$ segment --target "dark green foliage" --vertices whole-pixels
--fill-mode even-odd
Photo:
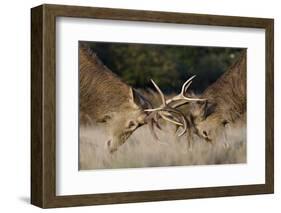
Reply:
[[[150,80],[153,79],[165,93],[172,93],[180,90],[181,86],[184,82],[186,80],[193,75],[197,75],[192,84],[192,90],[200,93],[211,83],[215,81],[223,72],[225,72],[238,55],[241,49],[235,48],[200,47],[186,46],[140,44],[113,43],[95,42],[87,42],[90,48],[94,51],[107,67],[117,74],[126,82],[135,88],[139,88],[144,89],[152,86]]]

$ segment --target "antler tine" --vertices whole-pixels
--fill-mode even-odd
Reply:
[[[185,117],[181,120],[183,120],[183,131],[177,135],[180,137],[184,134],[185,134],[185,133],[187,130],[187,122],[185,118]]]
[[[161,103],[160,107],[152,109],[147,109],[143,111],[150,112],[159,111],[163,109],[164,106],[166,106],[166,101],[165,97],[163,93],[156,83],[151,79],[152,84],[153,84],[160,96],[162,104]]]
[[[192,79],[193,79],[197,76],[195,75],[194,75],[191,77],[183,84],[182,89],[180,94],[184,95],[184,94],[187,90],[191,84],[192,83]]]
[[[168,121],[174,124],[179,126],[183,126],[183,124],[178,122],[178,121],[175,120],[170,118],[164,114],[160,112],[159,114],[163,119]]]
[[[176,104],[171,107],[175,108],[184,104],[185,104],[190,101],[205,101],[205,99],[195,98],[190,98],[186,96],[185,96],[184,92],[185,94],[187,90],[188,89],[192,82],[192,79],[196,77],[196,75],[194,75],[185,82],[182,87],[181,92],[180,94],[175,96],[172,98],[167,100],[166,103],[167,104],[171,104],[172,102],[179,101],[185,101],[184,103],[180,102],[182,103],[174,103]]]
[[[148,124],[153,136],[158,140],[158,138],[156,134],[154,129],[154,125],[159,125],[158,121],[160,117],[161,118],[165,120],[183,128],[183,131],[177,136],[181,136],[186,132],[187,128],[187,122],[185,117],[182,112],[175,108],[168,105],[168,101],[170,102],[169,103],[176,100],[186,100],[184,93],[190,85],[192,81],[192,79],[196,76],[192,76],[191,78],[186,81],[182,87],[182,92],[177,96],[172,99],[169,99],[167,102],[163,93],[156,83],[151,79],[152,84],[153,84],[160,96],[162,103],[158,108],[144,110],[144,111],[152,113],[148,116]]]
[[[191,86],[192,81],[190,81],[184,89],[184,91],[182,91],[182,95],[184,95],[185,92],[186,94],[188,87],[189,89],[190,84]]]
[[[189,98],[185,96],[185,94],[187,91],[187,90],[191,84],[193,79],[197,76],[195,75],[194,75],[191,77],[183,84],[182,89],[180,95],[182,98],[188,101],[205,101],[205,99],[193,98]]]
[[[163,93],[156,83],[151,79],[151,81],[158,92],[161,98],[162,104],[163,105],[165,106],[166,105],[166,101],[165,97]]]
[[[187,126],[187,122],[186,118],[183,113],[179,110],[174,108],[171,108],[167,111],[170,111],[180,116],[178,117],[181,118],[182,122],[180,126],[183,128],[183,131],[177,135],[180,137],[186,132],[188,127]]]
[[[148,109],[143,110],[146,112],[153,112],[163,110],[163,107],[157,107],[159,108]]]
[[[171,120],[173,121],[167,120],[177,125],[182,127],[183,129],[183,131],[178,135],[179,137],[183,135],[186,132],[187,128],[187,121],[184,115],[180,110],[173,108],[167,106],[165,109],[165,113],[167,110],[167,112],[171,112],[170,114],[172,115],[171,113],[173,113],[177,114],[182,122],[183,123],[178,122],[173,119]],[[164,118],[161,115],[161,117],[166,120],[168,119]]]

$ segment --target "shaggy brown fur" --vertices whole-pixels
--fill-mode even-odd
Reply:
[[[113,111],[120,111],[120,108],[130,100],[130,87],[122,81],[104,65],[102,63],[99,59],[96,54],[92,53],[87,47],[82,46],[79,50],[80,60],[80,70],[79,75],[80,90],[79,94],[80,100],[79,105],[81,117],[80,118],[81,123],[83,124],[87,123],[89,118],[96,122],[99,121],[104,121],[105,115]]]
[[[146,115],[139,104],[137,95],[130,86],[129,86],[120,79],[105,66],[93,52],[91,52],[87,46],[80,44],[79,49],[79,77],[80,89],[79,93],[80,101],[79,99],[80,125],[103,125],[110,137],[107,143],[108,147],[111,152],[117,150],[118,146],[122,145],[132,133],[137,128],[144,123],[144,118]]]
[[[234,122],[246,113],[246,50],[241,52],[241,54],[235,63],[213,84],[206,89],[202,95],[202,96],[207,98],[210,103],[216,105],[215,112],[224,114],[225,119],[230,122]]]
[[[232,125],[237,122],[241,122],[245,123],[246,117],[246,50],[244,50],[233,65],[214,83],[206,89],[203,93],[201,97],[208,100],[204,103],[196,103],[188,107],[191,113],[190,112],[190,117],[196,130],[196,134],[204,138],[208,141],[212,141],[215,137],[217,133],[221,131],[220,127],[224,127],[228,125]]]

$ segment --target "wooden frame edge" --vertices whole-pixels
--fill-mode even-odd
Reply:
[[[274,23],[273,19],[267,19],[243,17],[208,15],[134,10],[103,8],[95,8],[59,5],[52,5],[46,4],[31,9],[31,116],[31,203],[42,208],[109,204],[120,203],[145,202],[156,201],[200,198],[260,194],[274,193],[274,113],[273,109],[274,103],[274,85]],[[147,21],[168,23],[210,25],[215,26],[226,26],[241,27],[264,28],[266,32],[266,143],[266,183],[257,185],[233,186],[228,186],[188,189],[148,191],[82,195],[56,196],[55,131],[55,81],[55,22],[58,16],[92,18],[137,21]]]
[[[266,82],[266,116],[265,120],[266,128],[266,139],[265,137],[266,145],[266,169],[265,167],[266,175],[266,181],[267,189],[270,193],[274,193],[274,19],[269,20],[265,29],[266,30],[265,34],[266,44]]]
[[[39,207],[43,207],[44,198],[43,193],[43,169],[42,164],[43,154],[42,143],[43,145],[42,136],[42,76],[42,66],[43,60],[42,56],[43,48],[43,9],[42,5],[32,9],[31,12],[31,203]]]

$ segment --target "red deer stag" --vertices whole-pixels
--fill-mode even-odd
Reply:
[[[187,90],[195,76],[191,77],[183,86],[180,94],[170,99],[166,100],[160,88],[152,81],[153,84],[160,95],[163,104],[159,108],[145,110],[153,113],[149,115],[154,117],[154,119],[150,120],[152,129],[154,124],[160,129],[158,122],[159,118],[163,118],[169,120],[177,126],[177,129],[183,126],[183,131],[178,135],[180,136],[186,133],[189,146],[191,146],[191,142],[194,134],[202,138],[208,142],[213,142],[219,133],[224,133],[224,127],[240,122],[245,123],[246,117],[246,50],[241,52],[241,54],[236,61],[217,81],[207,88],[199,98],[190,98],[186,97]],[[180,115],[175,118],[174,114]],[[167,109],[164,111],[160,110]]]
[[[155,124],[159,127],[158,120],[161,118],[183,127],[183,131],[181,135],[187,130],[187,125],[184,116],[180,111],[169,106],[170,102],[173,103],[185,98],[184,102],[199,100],[197,99],[192,100],[185,97],[177,96],[172,99],[166,101],[162,93],[161,92],[163,104],[158,109],[151,109],[151,105],[147,100],[131,87],[121,80],[118,76],[111,72],[87,46],[82,43],[79,47],[79,77],[80,89],[79,94],[80,102],[79,100],[80,124],[83,125],[96,125],[103,124],[110,138],[106,143],[111,153],[117,150],[119,146],[123,144],[134,131],[143,124],[148,123],[152,131]],[[190,85],[190,79],[183,87],[184,89]],[[155,83],[156,88],[160,90]]]
[[[186,107],[187,111],[187,117],[193,128],[193,132],[208,142],[214,141],[218,134],[223,133],[226,126],[232,126],[239,122],[246,123],[246,50],[243,50],[238,58],[220,78],[206,89],[201,96],[207,99],[205,102],[192,103]]]
[[[133,132],[137,128],[142,125],[147,114],[143,111],[144,101],[134,90],[120,79],[106,67],[92,51],[85,45],[80,44],[79,51],[79,77],[80,89],[79,94],[80,100],[79,104],[80,118],[80,125],[99,124],[104,124],[110,138],[107,142],[107,145],[110,152],[116,151],[119,146],[122,145]]]

